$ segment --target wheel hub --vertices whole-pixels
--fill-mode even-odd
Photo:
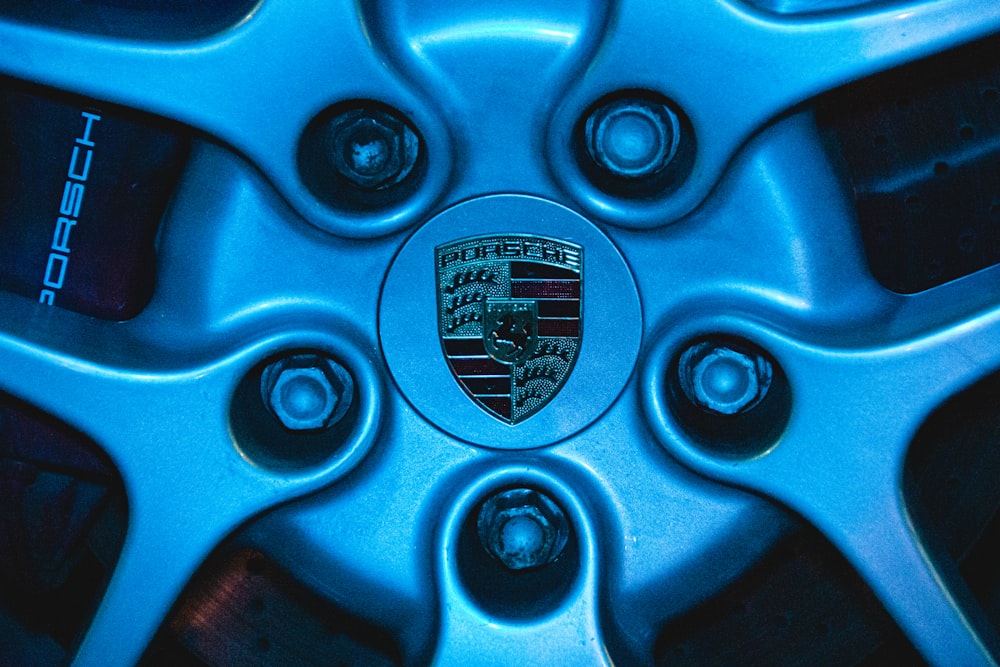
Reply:
[[[380,311],[381,342],[391,373],[408,399],[429,421],[461,439],[490,448],[521,449],[549,445],[583,429],[607,409],[624,387],[636,360],[641,332],[641,315],[637,290],[625,262],[611,241],[581,215],[544,199],[517,195],[496,195],[470,200],[440,213],[409,239],[393,263],[383,289]]]

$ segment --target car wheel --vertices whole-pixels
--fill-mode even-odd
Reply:
[[[441,3],[243,0],[0,2],[0,388],[1,392],[0,662],[7,664],[735,664],[996,664],[1000,610],[996,372],[1000,366],[1000,6],[993,0],[882,3],[859,0],[733,0]]]

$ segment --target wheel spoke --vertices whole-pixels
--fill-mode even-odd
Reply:
[[[431,565],[427,557],[432,536],[426,522],[428,513],[437,513],[437,503],[427,503],[425,499],[438,497],[448,487],[452,472],[476,457],[476,453],[457,446],[444,447],[431,457],[423,444],[438,436],[430,432],[428,426],[407,410],[380,432],[376,465],[364,465],[346,483],[265,516],[251,528],[251,538],[279,563],[301,580],[324,580],[328,589],[335,590],[346,611],[368,618],[377,618],[410,641],[422,642],[433,626],[434,593],[432,583]]]
[[[991,664],[998,647],[997,638],[957,572],[957,567],[942,554],[929,555],[919,538],[903,503],[901,484],[903,459],[913,434],[913,418],[922,414],[920,407],[939,395],[933,390],[922,392],[914,387],[928,380],[923,373],[885,372],[900,383],[872,381],[873,367],[863,374],[849,376],[844,385],[854,385],[865,398],[853,401],[844,396],[826,396],[821,409],[817,402],[804,407],[769,462],[761,466],[768,472],[749,476],[815,524],[839,548],[876,593],[907,636],[930,663]],[[904,410],[906,393],[912,394],[915,416]],[[905,412],[905,419],[886,413]]]
[[[196,503],[189,500],[181,510],[175,502],[185,503],[182,493],[154,497],[150,494],[132,498],[129,531],[115,570],[102,602],[72,664],[83,667],[117,664],[136,664],[183,587],[199,565],[221,538],[232,529],[239,505],[238,498],[200,497]]]
[[[192,573],[213,548],[239,525],[264,510],[331,481],[346,462],[358,459],[370,442],[375,424],[370,409],[362,409],[362,435],[341,447],[334,460],[295,475],[279,475],[245,461],[233,443],[228,411],[231,391],[241,363],[225,362],[211,367],[178,372],[109,369],[7,341],[0,349],[0,361],[9,371],[4,389],[62,418],[97,441],[113,459],[124,482],[129,519],[126,540],[107,591],[90,630],[82,641],[76,665],[134,664]],[[358,400],[371,406],[370,376]],[[45,385],[25,379],[44,376]]]
[[[270,175],[291,188],[289,172],[294,171],[295,143],[311,116],[337,99],[373,95],[373,91],[393,86],[383,66],[367,44],[353,2],[322,3],[307,1],[288,3],[263,2],[245,21],[230,29],[200,41],[175,43],[114,40],[97,36],[63,32],[0,19],[0,43],[4,43],[5,57],[0,65],[0,73],[161,115],[193,126],[220,139],[248,155]]]
[[[929,555],[919,538],[903,504],[898,463],[893,454],[906,448],[907,439],[893,436],[891,429],[882,430],[864,415],[853,415],[853,420],[838,412],[832,428],[815,424],[820,415],[812,414],[812,427],[793,427],[770,460],[757,471],[736,476],[786,503],[819,528],[844,555],[881,600],[904,633],[931,664],[993,664],[999,641],[970,594],[953,561]],[[821,413],[825,419],[830,412],[829,407]],[[800,455],[788,451],[798,446]]]
[[[228,458],[240,460],[229,442],[223,396],[227,388],[222,374],[217,373],[213,381],[197,371],[175,375],[138,369],[116,370],[8,339],[0,347],[0,358],[8,371],[3,380],[4,390],[60,418],[95,439],[114,460],[127,484],[133,476],[138,480],[158,477],[171,470],[177,472],[187,463],[210,457],[221,463]],[[107,336],[105,342],[111,344],[115,336]]]
[[[8,370],[0,381],[1,389],[45,411],[56,414],[76,428],[92,435],[94,430],[104,432],[103,424],[107,421],[102,406],[110,405],[114,382],[109,385],[107,376],[91,372],[97,369],[89,364],[34,345],[14,336],[3,336],[0,340],[0,362]],[[92,334],[93,328],[86,326],[89,322],[72,332],[79,337],[84,330]]]
[[[741,44],[727,53],[735,61],[752,62],[753,72],[739,71],[739,79],[747,88],[739,98],[749,100],[764,118],[844,83],[989,35],[1000,27],[1000,8],[988,0],[950,0],[943,2],[885,8],[862,15],[832,15],[817,18],[782,20],[746,15],[740,18],[745,29]],[[743,49],[752,49],[752,55]]]
[[[612,664],[608,651],[608,643],[602,628],[599,600],[602,591],[597,578],[601,566],[593,527],[579,513],[579,504],[574,500],[575,529],[568,539],[578,542],[579,566],[557,603],[547,602],[549,613],[537,613],[537,609],[525,617],[489,610],[475,600],[476,594],[469,592],[481,586],[474,581],[483,576],[481,567],[467,572],[465,580],[460,573],[463,561],[480,557],[491,560],[484,552],[475,557],[461,547],[460,526],[476,492],[466,492],[465,499],[444,524],[444,540],[437,555],[439,607],[441,616],[433,664],[443,666],[477,663],[501,665],[539,665],[564,664],[606,666]],[[553,583],[552,575],[560,566],[550,562],[533,573],[544,578],[535,581],[543,587]],[[525,597],[535,595],[546,596],[546,590],[530,590]],[[513,608],[525,603],[524,598],[513,601]],[[498,592],[489,590],[490,605]],[[488,567],[503,568],[497,562]],[[564,554],[563,560],[576,560]],[[519,573],[530,576],[530,569]]]
[[[998,646],[996,634],[971,596],[954,563],[941,558],[932,559],[921,543],[903,507],[898,489],[886,483],[881,489],[858,488],[848,483],[842,488],[843,503],[828,497],[806,498],[805,491],[800,497],[814,513],[810,518],[844,554],[881,600],[900,628],[931,664],[994,664]]]
[[[908,516],[902,493],[903,468],[911,441],[932,412],[948,399],[1000,367],[1000,309],[993,305],[959,313],[951,307],[952,321],[942,326],[927,308],[968,290],[975,291],[996,277],[987,270],[958,284],[902,301],[897,318],[888,317],[878,326],[837,334],[838,347],[809,346],[760,327],[742,333],[772,353],[787,376],[793,401],[788,426],[768,452],[736,461],[682,443],[687,442],[671,425],[661,438],[678,457],[707,476],[765,494],[790,507],[819,528],[859,571],[916,647],[933,663],[993,664],[1000,642],[946,554],[928,554]],[[651,369],[654,395],[664,395],[656,366]],[[667,338],[683,341],[692,335],[676,329]]]
[[[789,427],[775,448],[766,455],[734,467],[698,454],[688,458],[710,474],[773,496],[814,523],[852,562],[918,649],[933,663],[983,664],[996,655],[997,639],[958,576],[954,563],[927,555],[904,508],[901,489],[903,465],[911,439],[927,417],[943,401],[1000,366],[1000,309],[991,310],[920,338],[877,350],[819,350],[771,341],[770,347],[780,358],[796,397]]]
[[[144,338],[172,348],[185,349],[204,346],[206,338],[217,337],[237,326],[259,328],[302,315],[314,320],[319,311],[361,325],[372,320],[378,297],[379,282],[373,279],[359,280],[359,276],[375,276],[382,272],[396,249],[395,245],[376,241],[358,242],[302,231],[303,223],[249,164],[219,147],[200,143],[193,152],[187,173],[178,190],[159,244],[157,291],[149,308],[132,323]],[[279,315],[274,313],[278,307],[287,311]],[[261,318],[269,319],[270,324],[261,324]]]
[[[493,191],[532,191],[548,180],[537,138],[561,92],[586,64],[597,45],[608,8],[601,3],[515,3],[500,16],[492,5],[480,3],[458,4],[443,11],[435,5],[383,0],[366,7],[367,20],[376,43],[399,59],[400,65],[448,115],[450,129],[463,143],[462,169],[457,172],[455,199],[481,194],[482,183],[489,183]],[[530,72],[530,90],[540,92],[526,94],[526,72]],[[497,99],[520,100],[515,104],[497,104]]]
[[[928,336],[928,332],[938,331],[935,348],[941,354],[948,354],[949,331],[953,329],[959,336],[956,342],[963,341],[963,359],[955,358],[945,367],[952,370],[966,369],[973,375],[977,374],[976,363],[996,364],[992,354],[996,347],[996,340],[991,340],[983,327],[989,328],[995,316],[990,311],[996,307],[998,288],[1000,284],[1000,266],[994,266],[918,294],[895,297],[893,318],[885,324],[882,331],[870,332],[869,339],[896,340],[906,337]],[[945,397],[954,387],[942,387],[941,396]],[[995,366],[987,365],[982,372],[991,372]]]
[[[856,79],[983,37],[1000,28],[1000,6],[990,0],[957,0],[890,7],[863,14],[853,12],[790,18],[757,13],[738,2],[687,2],[664,4],[632,0],[622,3],[610,33],[591,66],[587,79],[571,92],[567,104],[573,117],[612,87],[644,87],[664,93],[689,115],[698,144],[697,162],[690,177],[682,187],[637,226],[647,226],[685,214],[702,201],[738,148],[754,133],[782,113],[816,95]],[[631,224],[625,214],[613,213],[625,224]]]
[[[80,649],[76,665],[133,664],[141,654],[184,583],[207,553],[237,524],[270,502],[267,485],[254,482],[230,443],[225,423],[218,413],[221,397],[211,398],[209,382],[154,376],[147,374],[114,372],[5,341],[0,355],[7,370],[4,389],[60,417],[93,438],[104,447],[117,466],[125,483],[129,517],[126,541],[102,604]],[[189,399],[199,396],[206,401],[199,408]]]
[[[759,497],[701,479],[678,465],[664,465],[662,454],[648,439],[648,433],[631,419],[634,402],[631,397],[618,403],[609,416],[584,433],[559,447],[558,453],[598,481],[594,488],[578,487],[577,491],[596,507],[614,508],[614,527],[606,526],[603,538],[622,547],[606,559],[602,577],[610,603],[606,615],[614,616],[616,628],[630,641],[633,654],[641,655],[648,650],[640,638],[651,635],[661,624],[719,593],[731,582],[736,558],[743,558],[746,565],[756,562],[769,548],[795,525],[786,512]],[[625,448],[608,448],[607,443],[619,441],[636,444]],[[621,470],[628,470],[627,484],[614,483]],[[719,567],[719,554],[725,554],[726,566]],[[610,512],[592,512],[606,516]]]
[[[719,186],[713,203],[681,224],[654,235],[649,232],[619,235],[617,240],[623,245],[645,293],[662,296],[646,304],[652,323],[659,320],[658,308],[665,312],[687,301],[704,302],[710,298],[732,304],[735,285],[741,293],[738,298],[754,302],[742,308],[780,308],[785,314],[805,320],[812,329],[842,329],[850,322],[872,321],[893,307],[891,295],[874,280],[867,266],[851,200],[830,164],[810,114],[798,114],[776,125],[747,145]]]
[[[906,405],[905,413],[901,422],[904,428],[914,430],[937,407],[947,399],[1000,368],[1000,309],[994,304],[991,308],[965,315],[962,319],[931,331],[916,339],[896,344],[882,351],[872,353],[856,368],[873,388],[870,394],[872,406]],[[967,286],[981,285],[984,279],[995,280],[995,275],[981,274]],[[904,310],[901,320],[910,314]],[[915,310],[921,306],[918,302],[913,305]],[[950,290],[942,290],[946,298]]]
[[[105,598],[79,652],[78,665],[133,664],[156,629],[181,588],[206,555],[231,531],[257,513],[330,482],[365,452],[377,427],[370,372],[353,363],[358,380],[362,416],[348,444],[343,444],[331,460],[297,474],[280,475],[247,462],[234,445],[229,416],[230,396],[246,362],[236,355],[215,366],[177,372],[102,367],[7,339],[0,346],[0,361],[7,370],[2,389],[60,417],[95,440],[110,456],[124,480],[128,509],[128,529],[125,544]],[[260,358],[261,353],[250,350],[250,359]],[[44,376],[45,384],[32,379]]]
[[[602,635],[596,623],[596,610],[583,608],[583,602],[561,609],[558,616],[544,622],[524,625],[498,623],[495,618],[482,614],[460,602],[450,600],[445,603],[446,616],[443,620],[437,650],[433,664],[441,667],[467,665],[471,663],[518,666],[539,666],[557,664],[569,664],[585,666],[611,665]]]

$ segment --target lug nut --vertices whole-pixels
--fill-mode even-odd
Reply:
[[[330,427],[341,420],[351,405],[354,391],[354,382],[347,370],[329,358],[318,354],[297,354],[281,358],[266,367],[261,375],[261,394],[265,404],[269,410],[285,428],[291,431],[314,431]]]
[[[357,108],[340,113],[330,121],[328,129],[328,147],[335,168],[344,178],[359,188],[370,191],[383,190],[402,181],[412,170],[417,160],[420,148],[419,138],[405,120],[387,111],[365,108]]]
[[[665,169],[676,155],[680,139],[680,123],[677,116],[666,104],[642,98],[626,98],[612,101],[595,109],[587,119],[585,125],[588,152],[595,164],[610,175],[631,180],[641,180],[651,178]]]
[[[510,570],[522,570],[541,567],[557,560],[565,548],[568,538],[569,527],[564,513],[550,498],[532,489],[520,488],[505,491],[492,496],[483,505],[478,515],[477,526],[480,539],[485,550]]]
[[[722,415],[733,415],[747,412],[760,403],[768,393],[771,385],[773,370],[771,363],[763,355],[745,350],[742,346],[711,342],[702,342],[689,347],[680,357],[678,370],[681,388],[689,400],[697,406],[709,412]]]

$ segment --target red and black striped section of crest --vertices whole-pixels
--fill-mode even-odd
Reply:
[[[538,337],[580,337],[581,293],[580,276],[578,272],[556,266],[534,262],[512,262],[510,266],[511,286],[511,297],[516,299],[527,298],[536,300],[538,311]]]
[[[511,366],[498,363],[487,354],[482,337],[445,338],[442,341],[447,359],[457,380],[464,390],[485,408],[506,420],[510,420],[512,413],[511,388],[512,390]]]

